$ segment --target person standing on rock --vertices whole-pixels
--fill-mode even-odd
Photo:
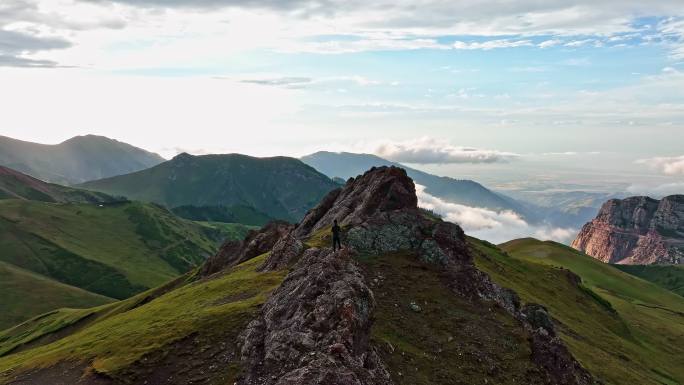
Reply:
[[[339,225],[338,224],[337,220],[334,220],[333,227],[332,225],[333,244],[333,251],[336,251],[338,247],[341,251],[340,229],[341,230]]]

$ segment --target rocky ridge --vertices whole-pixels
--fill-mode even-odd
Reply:
[[[633,264],[684,264],[684,195],[672,195],[659,200],[643,196],[626,198],[622,200],[614,199],[607,201],[600,210],[596,218],[584,226],[571,246],[606,263]]]
[[[543,378],[536,380],[551,384],[592,384],[595,380],[572,356],[555,332],[551,317],[543,306],[532,304],[521,305],[516,293],[493,283],[486,274],[476,269],[462,229],[457,225],[428,216],[418,208],[414,184],[402,169],[394,167],[381,167],[372,169],[363,175],[349,180],[344,187],[331,192],[293,228],[283,224],[273,224],[251,234],[243,242],[226,244],[217,256],[209,260],[203,269],[203,275],[213,274],[257,255],[270,252],[260,270],[282,269],[289,266],[289,274],[241,335],[239,350],[244,373],[237,383],[246,385],[321,384],[393,384],[392,377],[370,340],[375,302],[373,291],[360,271],[356,258],[365,255],[382,255],[400,251],[410,251],[422,262],[439,266],[448,278],[447,285],[453,294],[477,303],[495,303],[515,318],[528,337],[532,354],[530,360],[536,364]],[[338,221],[344,230],[343,242],[347,247],[338,253],[322,245],[307,245],[309,239],[325,238],[334,219]]]

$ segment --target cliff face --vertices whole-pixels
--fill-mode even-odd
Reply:
[[[622,200],[615,199],[607,201],[602,207],[596,218],[584,226],[571,246],[606,263],[633,264],[684,264],[684,195],[675,195],[666,197],[659,201],[648,197],[633,197]]]

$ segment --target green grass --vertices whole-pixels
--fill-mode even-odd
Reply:
[[[148,204],[132,203],[102,207],[90,204],[55,204],[28,201],[8,200],[0,202],[0,246],[0,260],[93,292],[117,298],[124,298],[147,288],[154,287],[174,278],[202,262],[205,257],[212,254],[217,248],[216,243],[205,236],[203,227],[192,222],[179,219],[163,209]]]
[[[86,308],[113,302],[113,299],[92,293],[85,290],[64,284],[26,270],[5,263],[0,261],[0,292],[2,296],[0,303],[0,331],[37,315],[62,307],[79,308]]]
[[[116,378],[145,356],[164,357],[172,348],[174,343],[191,336],[202,336],[214,341],[233,341],[237,335],[254,316],[271,291],[280,284],[287,271],[260,273],[256,269],[265,260],[263,255],[238,266],[221,276],[211,280],[204,280],[188,283],[155,297],[154,291],[140,294],[125,301],[89,310],[96,316],[72,333],[56,341],[12,354],[0,358],[0,384],[25,371],[69,361],[90,363],[91,370]],[[34,340],[59,329],[53,325],[72,326],[84,317],[85,313],[72,313],[61,311],[28,322],[0,335],[0,352],[18,344],[29,342],[27,336]],[[144,299],[152,295],[150,302]]]
[[[52,203],[18,200],[1,200],[0,205],[0,261],[34,275],[14,274],[14,279],[3,282],[4,291],[14,296],[3,303],[5,311],[0,312],[0,330],[41,313],[62,306],[77,307],[92,306],[103,302],[73,302],[73,296],[80,291],[71,290],[63,302],[56,301],[59,291],[43,299],[36,295],[19,295],[41,276],[39,283],[58,281],[64,284],[106,297],[122,299],[169,281],[202,263],[206,257],[213,254],[226,237],[240,236],[244,229],[236,224],[221,227],[205,225],[182,219],[155,205],[132,202],[110,205]],[[96,294],[84,298],[102,298]],[[63,293],[66,286],[58,286]]]
[[[211,222],[197,222],[200,224],[208,228],[214,229],[220,236],[226,239],[231,240],[241,240],[245,238],[247,234],[250,230],[255,230],[259,228],[258,226],[254,226],[237,223]]]
[[[617,269],[653,283],[684,297],[684,266],[678,265],[614,265]]]
[[[229,206],[190,206],[181,206],[173,208],[172,212],[180,217],[196,221],[220,222],[225,223],[240,223],[260,227],[265,225],[274,219],[250,206],[239,205]]]
[[[530,360],[531,350],[525,332],[516,320],[503,310],[489,303],[473,304],[454,294],[446,285],[447,280],[439,267],[421,262],[418,258],[407,253],[397,253],[389,255],[362,258],[362,265],[368,282],[374,282],[372,288],[378,305],[374,314],[375,320],[372,331],[372,339],[388,367],[394,383],[410,385],[419,384],[531,384],[544,383],[538,369]],[[408,307],[413,302],[421,307],[421,311],[417,312]]]
[[[19,199],[49,202],[93,203],[94,202],[111,202],[117,199],[102,193],[94,192],[62,186],[55,184],[47,183],[6,167],[0,166],[0,199]]]
[[[560,244],[527,239],[512,241],[498,247],[471,238],[472,247],[477,251],[476,265],[502,286],[515,290],[524,302],[533,302],[545,305],[555,319],[561,335],[575,357],[594,375],[609,384],[676,384],[684,382],[684,299],[651,283],[642,280]],[[569,270],[583,278],[581,285],[574,281]]]

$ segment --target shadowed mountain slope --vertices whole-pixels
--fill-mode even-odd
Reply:
[[[237,154],[194,156],[186,154],[180,154],[171,160],[149,169],[131,174],[85,183],[82,187],[115,195],[122,195],[132,199],[163,204],[170,208],[182,206],[222,206],[229,207],[238,205],[251,207],[273,218],[295,222],[324,195],[338,186],[331,179],[296,159],[284,157],[258,158]]]
[[[113,299],[55,281],[46,277],[14,266],[0,261],[0,292],[2,296],[0,303],[0,331],[40,314],[64,307],[75,308],[86,308],[114,302]]]
[[[73,203],[93,203],[112,202],[116,199],[105,194],[67,187],[55,184],[47,183],[32,177],[6,167],[0,166],[0,199],[15,199],[30,200],[48,202]]]

